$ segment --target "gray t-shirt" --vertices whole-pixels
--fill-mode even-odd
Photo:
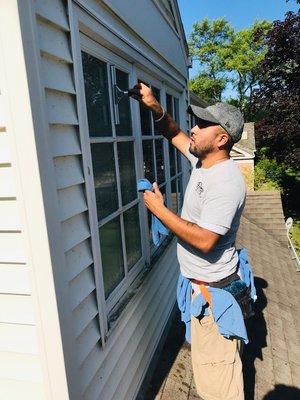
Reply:
[[[213,250],[207,254],[205,254],[199,250],[183,241],[178,238],[177,250],[177,254],[182,274],[186,277],[208,282],[212,282],[220,280],[233,273],[236,269],[238,259],[238,255],[235,246],[236,236],[245,202],[246,190],[243,176],[239,169],[231,159],[220,162],[207,169],[199,167],[197,158],[190,154],[187,156],[191,162],[193,167],[190,179],[186,189],[181,216],[182,218],[197,224],[201,227],[222,235]]]

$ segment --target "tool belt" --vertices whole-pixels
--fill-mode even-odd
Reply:
[[[244,319],[247,319],[254,315],[253,305],[253,301],[251,297],[250,287],[247,287],[244,281],[241,280],[236,271],[234,273],[223,279],[219,281],[215,282],[209,282],[199,281],[195,279],[191,279],[191,283],[192,282],[198,285],[204,298],[205,298],[209,305],[211,305],[211,296],[206,286],[222,289],[227,291],[232,294],[232,295],[240,306]]]

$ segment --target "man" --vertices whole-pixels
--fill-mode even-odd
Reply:
[[[177,124],[165,111],[155,98],[150,88],[141,83],[130,90],[130,95],[152,111],[155,120],[164,136],[190,161],[193,167],[190,179],[186,189],[181,217],[175,214],[165,206],[163,196],[154,182],[154,192],[145,191],[144,196],[145,205],[155,215],[178,237],[177,253],[182,275],[192,281],[193,299],[200,291],[209,302],[207,287],[213,286],[221,288],[236,276],[238,261],[238,256],[235,246],[236,235],[245,201],[246,190],[243,177],[238,168],[230,158],[229,153],[234,143],[240,140],[244,124],[242,114],[237,108],[221,102],[205,108],[189,106],[188,110],[196,119],[196,124],[191,130],[191,139],[184,133]],[[243,389],[242,366],[239,353],[239,340],[221,336],[211,313],[201,318],[191,317],[191,344],[192,362],[195,382],[198,393],[204,400],[244,400]]]

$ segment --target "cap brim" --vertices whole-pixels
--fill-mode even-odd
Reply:
[[[187,109],[187,112],[202,120],[218,124],[220,123],[214,118],[214,116],[205,109],[197,106],[191,105],[189,105]]]

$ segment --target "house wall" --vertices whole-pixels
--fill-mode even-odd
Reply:
[[[75,70],[76,60],[74,54],[77,37],[74,32],[75,7],[73,1],[53,0],[24,0],[7,2],[3,16],[7,18],[0,32],[7,63],[5,82],[12,86],[8,87],[7,114],[13,120],[13,130],[0,132],[0,139],[5,145],[0,160],[5,179],[0,211],[8,217],[0,233],[0,246],[5,249],[0,258],[2,278],[8,277],[1,298],[6,310],[1,320],[4,335],[0,335],[1,350],[4,355],[4,365],[12,365],[9,370],[2,371],[4,398],[17,399],[22,392],[22,399],[76,399],[129,400],[135,397],[175,301],[178,268],[174,240],[152,268],[106,338],[101,337],[102,321],[101,316],[106,311],[101,302],[103,295],[91,233],[90,197],[87,187],[89,175],[81,140],[80,104]],[[121,43],[120,54],[135,56],[139,63],[158,77],[169,80],[170,86],[185,88],[187,76],[181,56],[170,65],[174,52],[182,52],[179,39],[150,2],[136,2],[134,8],[137,15],[145,11],[166,27],[158,30],[163,40],[154,40],[142,20],[132,29],[117,18],[108,7],[128,19],[129,25],[137,22],[130,19],[122,2],[78,1],[77,12],[92,16],[96,14],[117,31],[118,35],[93,18],[96,34],[94,38],[110,48],[111,36],[117,37],[114,47]],[[17,149],[13,162],[9,157],[9,147],[6,134],[10,135]],[[17,206],[23,209],[23,223],[18,217]],[[18,169],[18,178],[12,177],[14,166]],[[14,32],[18,32],[17,45],[12,40]],[[18,77],[14,84],[14,67]],[[158,53],[166,53],[165,59]],[[13,52],[18,59],[10,57]],[[156,48],[150,50],[155,41]],[[26,99],[25,106],[20,99]],[[20,119],[15,120],[16,112]],[[23,249],[23,232],[25,244]]]
[[[254,190],[254,163],[253,159],[251,160],[235,160],[244,177],[246,185],[248,191],[250,191]]]

